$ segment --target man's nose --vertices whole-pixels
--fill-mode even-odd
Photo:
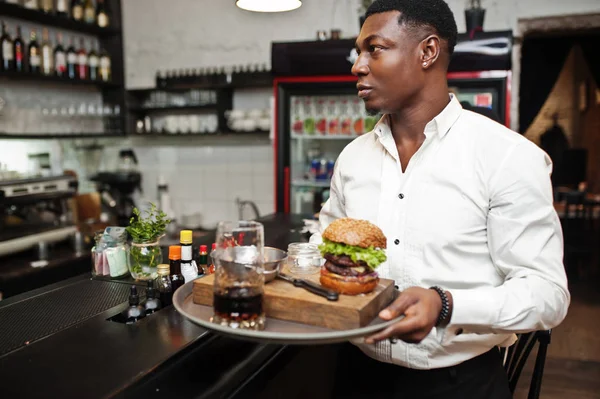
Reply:
[[[359,55],[352,67],[351,72],[354,76],[364,75],[368,74],[369,70],[368,64],[366,60],[366,57]]]

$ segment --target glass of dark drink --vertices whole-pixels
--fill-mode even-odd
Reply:
[[[214,314],[211,321],[218,324],[240,329],[263,330],[265,326],[265,318],[263,302],[263,292],[264,282],[263,267],[264,229],[261,223],[250,221],[238,221],[236,222],[220,222],[217,227],[216,248],[211,254],[215,267],[214,290],[213,304],[214,308]]]

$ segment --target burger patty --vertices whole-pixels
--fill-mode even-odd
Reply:
[[[325,267],[329,272],[344,276],[353,276],[357,277],[373,273],[371,269],[365,266],[357,266],[355,265],[351,267],[339,266],[328,260],[325,264]]]
[[[358,276],[346,276],[331,272],[326,268],[322,268],[320,272],[321,276],[326,276],[332,279],[348,282],[368,283],[379,278],[378,273],[373,271],[369,273]]]
[[[325,254],[324,257],[329,261],[338,266],[350,267],[363,266],[367,266],[366,262],[362,261],[356,262],[358,263],[353,262],[349,255],[343,255],[339,256],[331,254]]]

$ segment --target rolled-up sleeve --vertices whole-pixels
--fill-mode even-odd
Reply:
[[[515,333],[554,328],[565,318],[570,302],[570,297],[563,262],[563,241],[560,221],[554,209],[550,175],[552,167],[549,157],[532,143],[523,142],[515,146],[489,180],[490,203],[487,226],[488,244],[492,260],[499,273],[505,277],[502,285],[462,290],[451,290],[454,303],[451,321],[445,330],[456,330],[460,328],[473,333]]]

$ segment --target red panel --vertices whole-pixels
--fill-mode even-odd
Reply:
[[[511,128],[511,112],[512,90],[512,73],[510,70],[508,73],[507,79],[506,98],[505,121],[505,125],[509,128]]]
[[[285,214],[290,212],[290,168],[285,166],[284,171],[284,210]]]
[[[279,157],[278,150],[279,133],[278,130],[278,109],[279,105],[278,100],[278,90],[277,83],[275,83],[273,88],[274,94],[274,102],[275,106],[274,113],[274,138],[273,142],[274,154],[274,174],[275,182],[274,186],[275,192],[275,205],[277,212],[278,196],[278,155]]]

